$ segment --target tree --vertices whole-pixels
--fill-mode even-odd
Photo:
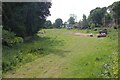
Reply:
[[[53,28],[55,28],[56,27],[55,22],[52,24]]]
[[[46,17],[50,15],[50,13],[49,9],[51,6],[51,2],[38,2],[40,3],[36,2],[32,3],[33,2],[19,2],[21,3],[15,2],[10,2],[12,3],[7,2],[3,2],[2,5],[3,8],[2,11],[3,16],[2,17],[3,29],[14,32],[17,36],[19,36],[23,37],[23,38],[28,36],[32,36],[37,33],[38,30],[42,28],[43,28],[44,24],[46,20]]]
[[[49,20],[48,19],[45,23],[45,28],[52,28],[52,22]]]
[[[67,23],[68,22],[64,22],[63,26],[64,24],[64,29],[66,27]]]
[[[116,24],[120,25],[120,1],[116,2],[113,3],[113,4],[109,6],[111,9],[111,13],[112,11],[113,17],[114,19]]]
[[[59,18],[55,20],[55,26],[56,28],[60,28],[63,24],[63,22],[61,18]]]
[[[68,20],[69,24],[74,24],[75,22],[75,21],[74,17],[70,17]]]
[[[82,23],[81,19],[78,23],[78,27],[79,29],[82,28]]]
[[[109,27],[109,25],[112,21],[112,17],[110,13],[106,12],[102,20],[103,26],[105,27]]]
[[[98,27],[101,27],[99,26],[104,25],[102,23],[102,19],[103,19],[105,12],[106,14],[106,10],[107,8],[106,7],[100,8],[98,7],[90,11],[90,16],[89,14],[88,20],[90,25],[93,23],[94,24]]]
[[[85,29],[89,27],[88,24],[87,20],[86,15],[83,14],[82,25],[83,28]]]

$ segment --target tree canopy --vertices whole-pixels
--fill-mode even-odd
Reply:
[[[88,28],[88,24],[87,19],[85,14],[83,14],[82,25],[83,28]]]
[[[115,2],[111,5],[109,7],[113,16],[113,18],[114,18],[116,23],[119,24],[120,24],[120,1],[116,2]]]
[[[75,21],[74,17],[70,17],[68,20],[69,24],[74,24],[75,22]]]
[[[52,22],[49,20],[46,21],[44,26],[46,27],[44,28],[51,28],[52,26]]]
[[[46,17],[50,15],[50,13],[49,9],[51,6],[51,2],[18,2],[20,3],[16,2],[3,2],[2,5],[3,8],[2,11],[3,16],[2,17],[3,29],[5,29],[15,33],[16,35],[17,33],[17,36],[25,37],[28,36],[33,36],[41,27],[42,29],[45,21],[46,21]]]
[[[63,24],[63,22],[61,18],[59,18],[55,20],[55,27],[60,28]]]
[[[100,27],[102,24],[102,18],[103,18],[107,8],[106,7],[100,8],[98,7],[90,11],[90,14],[88,18],[89,24],[94,23],[95,25]]]

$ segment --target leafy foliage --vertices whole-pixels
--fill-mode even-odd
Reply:
[[[75,21],[74,17],[70,17],[68,20],[69,24],[74,24],[75,22]]]
[[[110,27],[110,25],[112,22],[112,17],[110,13],[106,12],[103,18],[102,17],[102,22],[104,27]]]
[[[13,48],[5,47],[3,49],[3,54],[4,52],[3,56],[3,60],[2,65],[3,73],[5,73],[11,70],[15,70],[14,69],[19,67],[26,63],[28,63],[34,61],[34,60],[50,53],[50,52],[55,50],[56,49],[52,47],[58,46],[62,44],[63,44],[61,40],[59,40],[54,37],[49,38],[48,36],[46,37],[40,38],[42,37],[36,36],[33,38],[35,39],[28,42],[24,42],[24,44],[20,44],[22,45],[16,47],[16,46],[11,47]]]
[[[106,7],[100,8],[98,7],[90,11],[90,14],[88,18],[89,24],[94,23],[96,26],[100,27],[101,24],[102,26],[102,18],[103,18],[106,11]]]
[[[42,29],[47,16],[51,15],[50,14],[49,8],[51,7],[51,3],[49,2],[38,2],[40,3],[36,2],[32,3],[33,2],[19,2],[21,3],[16,2],[12,3],[14,2],[8,3],[10,2],[3,2],[2,5],[3,9],[2,10],[3,17],[2,15],[3,28],[10,31],[14,32],[17,36],[25,37],[28,36],[33,36],[41,27]]]
[[[101,74],[102,77],[112,78],[110,77],[114,78],[118,78],[118,55],[117,57],[118,54],[117,53],[113,53],[110,57],[110,60],[111,58],[112,62],[105,63],[103,64],[103,68],[104,68]]]
[[[118,27],[116,26],[120,24],[120,1],[116,1],[118,2],[115,2],[111,5],[107,7],[103,7],[103,8],[98,7],[90,11],[90,15],[88,17],[87,21],[88,21],[90,26],[93,24],[95,24],[95,27],[103,27],[101,26],[106,27],[113,27],[111,26]]]
[[[120,25],[120,1],[117,2],[114,2],[110,7],[113,13],[112,12],[113,16],[113,17],[116,21],[115,20],[116,24]]]
[[[48,19],[45,23],[45,28],[52,28],[52,22],[49,20]]]
[[[3,35],[3,40],[2,41],[3,45],[5,45],[11,47],[15,45],[19,44],[23,42],[23,39],[21,37],[17,37],[15,34],[15,33],[7,31],[8,30],[3,30],[2,33],[3,31],[2,37]]]
[[[55,20],[55,25],[58,29],[59,28],[63,25],[63,23],[62,19],[59,18]]]
[[[88,22],[86,17],[87,16],[83,14],[82,26],[84,29],[88,28],[89,26],[88,27]]]

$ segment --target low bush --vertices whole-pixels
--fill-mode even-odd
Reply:
[[[23,38],[19,37],[17,37],[15,33],[5,30],[3,30],[2,33],[3,38],[2,41],[3,46],[6,46],[11,47],[15,45],[19,44],[23,42]]]
[[[114,29],[108,29],[108,40],[109,38],[112,44],[109,46],[114,46],[113,49],[114,47],[114,52],[110,54],[109,58],[110,62],[109,60],[108,62],[103,64],[103,68],[104,68],[101,74],[103,78],[104,77],[113,78],[118,78],[118,51],[117,53],[118,49],[117,50],[118,46],[118,31]]]
[[[106,63],[103,64],[103,68],[104,68],[101,74],[102,77],[113,78],[118,78],[118,54],[117,53],[113,53],[110,57],[110,59],[113,61]]]

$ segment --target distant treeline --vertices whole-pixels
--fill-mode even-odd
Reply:
[[[83,19],[76,23],[75,16],[69,16],[71,17],[67,21],[63,23],[62,19],[61,18],[57,18],[53,24],[51,24],[53,23],[49,20],[46,21],[47,16],[50,16],[50,13],[49,8],[51,8],[51,2],[3,2],[2,5],[2,18],[3,34],[3,39],[2,44],[7,46],[11,46],[14,44],[20,43],[24,41],[27,37],[34,36],[40,29],[45,28],[55,28],[68,27],[72,27],[82,29],[93,29],[97,27],[113,27],[116,29],[120,23],[120,1],[116,2],[115,2],[111,5],[107,7],[103,7],[103,8],[98,7],[90,11],[90,14],[87,18],[85,14],[83,14]]]
[[[56,27],[55,28],[65,27],[69,26],[67,27],[71,27],[71,25],[68,24],[72,24],[72,26],[72,27],[77,28],[85,29],[92,28],[100,27],[98,28],[103,27],[111,27],[118,28],[118,26],[120,23],[120,1],[116,1],[118,2],[115,2],[111,5],[107,6],[109,7],[105,7],[99,8],[101,7],[96,7],[95,9],[91,10],[89,15],[87,18],[85,14],[83,14],[83,19],[78,22],[76,22],[76,16],[70,16],[70,18],[68,19],[69,20],[63,23],[62,21],[63,20],[59,18],[55,20],[56,21],[52,24],[50,20],[46,21],[45,28],[52,28]]]

